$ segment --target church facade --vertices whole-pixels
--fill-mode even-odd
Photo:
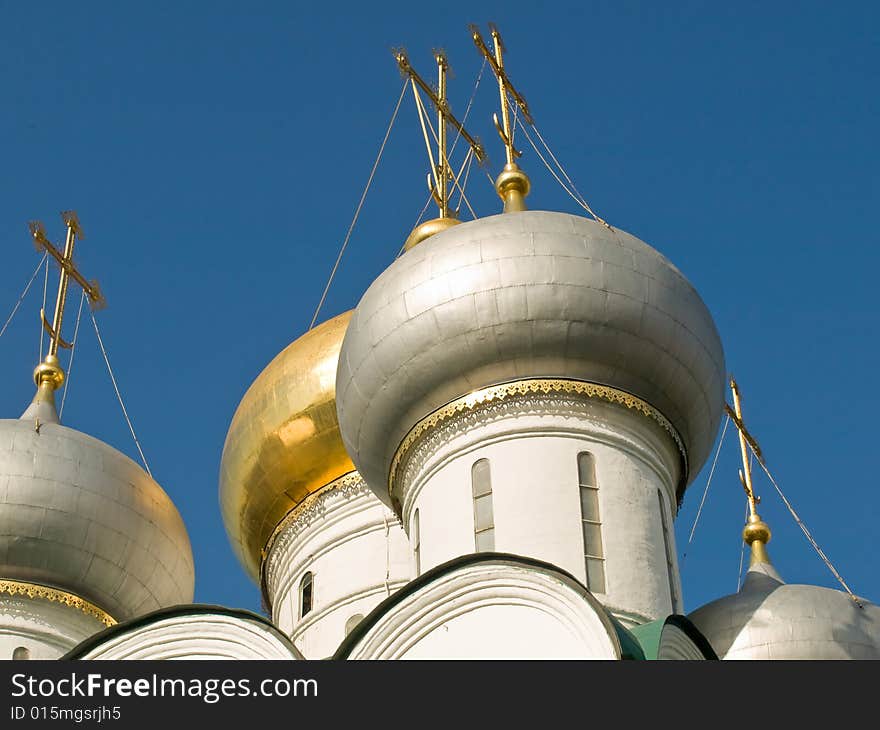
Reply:
[[[724,412],[727,378],[723,346],[711,315],[697,292],[672,263],[645,242],[600,220],[525,208],[530,184],[512,149],[506,100],[520,98],[508,83],[497,38],[493,60],[501,91],[507,164],[495,184],[505,212],[465,223],[448,214],[446,182],[436,190],[440,216],[414,230],[403,253],[369,286],[356,307],[311,329],[277,355],[250,386],[232,419],[223,451],[219,489],[222,516],[233,550],[261,593],[268,615],[193,603],[194,566],[187,530],[173,502],[147,472],[110,446],[59,422],[53,395],[65,377],[57,354],[68,278],[85,281],[71,262],[78,224],[68,215],[66,247],[51,254],[62,264],[50,353],[34,373],[37,394],[20,418],[0,419],[0,657],[7,659],[340,659],[477,658],[669,659],[880,658],[880,607],[840,591],[784,584],[767,554],[770,531],[755,511],[744,434],[741,441],[751,513],[743,535],[751,550],[750,570],[741,590],[684,615],[673,524],[686,489],[708,459]],[[736,390],[737,426],[743,424]]]

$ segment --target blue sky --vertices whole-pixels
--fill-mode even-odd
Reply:
[[[880,509],[875,462],[878,365],[876,275],[880,259],[874,218],[878,209],[879,12],[875,3],[592,2],[567,4],[449,3],[441,9],[413,4],[173,3],[88,3],[74,10],[62,3],[4,3],[0,33],[0,151],[0,316],[4,320],[39,259],[28,238],[27,220],[42,219],[53,241],[63,238],[59,210],[77,209],[86,234],[75,256],[88,277],[99,279],[110,306],[98,318],[130,414],[155,476],[176,502],[188,526],[196,560],[197,601],[259,609],[259,595],[229,550],[216,499],[220,454],[231,417],[246,388],[276,353],[306,330],[369,173],[402,83],[389,49],[405,45],[416,68],[433,79],[432,48],[444,47],[452,65],[450,104],[461,117],[481,67],[466,24],[495,21],[505,37],[509,72],[529,102],[538,127],[594,209],[611,223],[640,237],[668,256],[696,286],[716,320],[731,369],[744,393],[746,417],[784,491],[855,592],[880,602],[874,535]],[[412,100],[407,96],[321,319],[353,307],[370,282],[392,261],[425,202],[426,159]],[[687,609],[736,589],[744,498],[736,476],[739,449],[730,429],[693,544],[682,567]],[[83,320],[64,421],[137,457],[87,320]],[[32,396],[31,372],[38,355],[40,279],[0,343],[0,416],[18,416]],[[769,551],[788,581],[836,586],[765,478],[756,477],[762,513],[775,532]],[[498,91],[487,72],[480,85],[467,125],[488,147],[490,174],[497,174],[504,156],[491,122]],[[530,207],[579,212],[522,138],[517,141],[533,183]],[[706,469],[690,487],[675,527],[681,557],[706,481]],[[467,195],[480,216],[500,211],[484,172],[473,168]],[[74,294],[65,335],[71,339],[78,298]]]

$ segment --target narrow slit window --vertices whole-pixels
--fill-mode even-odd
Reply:
[[[415,573],[417,577],[421,574],[420,565],[420,521],[419,510],[416,509],[413,516],[412,529],[412,539],[415,567]]]
[[[674,568],[674,563],[669,540],[668,526],[665,508],[662,494],[659,489],[657,492],[658,498],[666,559],[669,584],[670,595],[673,611],[677,611],[678,601],[677,594],[675,589]]]
[[[480,459],[472,465],[472,480],[474,512],[475,552],[490,552],[495,550],[494,529],[494,520],[490,464],[487,459]]]
[[[306,572],[302,578],[300,584],[300,618],[304,618],[313,608],[313,576],[311,572]]]
[[[588,452],[581,452],[578,456],[578,476],[580,492],[582,530],[584,547],[585,567],[587,586],[592,592],[605,593],[605,564],[599,508],[598,489],[594,456]]]

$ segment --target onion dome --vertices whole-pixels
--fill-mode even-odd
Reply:
[[[346,312],[314,328],[289,345],[271,361],[246,392],[234,415],[226,438],[221,461],[219,493],[224,523],[235,553],[251,577],[258,579],[265,550],[275,529],[291,509],[325,485],[355,469],[341,440],[336,413],[335,386],[338,355],[352,312]]]
[[[679,498],[708,455],[722,413],[725,366],[722,345],[710,313],[693,287],[665,257],[632,235],[580,217],[554,212],[509,212],[456,225],[428,237],[395,261],[368,289],[356,309],[342,345],[337,382],[339,422],[344,443],[360,473],[386,504],[392,504],[386,487],[395,450],[413,425],[448,403],[481,388],[531,378],[571,379],[604,385],[637,396],[664,414],[679,435],[688,461],[679,488]]]
[[[694,611],[689,617],[711,644],[719,657],[729,659],[880,659],[880,607],[836,590],[807,585],[787,585],[772,565],[766,548],[773,533],[756,511],[761,499],[754,492],[748,450],[749,441],[756,458],[761,459],[760,450],[745,430],[739,387],[731,377],[730,385],[733,397],[735,422],[738,429],[743,467],[739,474],[748,499],[749,515],[741,536],[750,549],[750,567],[741,589],[735,594],[721,598]]]
[[[194,584],[193,558],[186,528],[172,501],[157,483],[131,459],[101,441],[60,424],[55,408],[53,390],[63,381],[63,372],[52,354],[34,372],[39,387],[35,399],[20,419],[0,419],[0,583],[7,592],[46,594],[56,590],[66,603],[72,599],[86,600],[118,622],[158,609],[192,601]]]
[[[859,598],[860,607],[847,593],[818,586],[786,584],[770,563],[753,561],[739,592],[716,600],[692,612],[689,617],[722,659],[880,659],[880,607]]]

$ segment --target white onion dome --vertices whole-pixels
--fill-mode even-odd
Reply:
[[[342,344],[336,383],[338,417],[344,443],[358,470],[386,504],[391,504],[387,488],[390,467],[397,447],[413,425],[451,401],[485,387],[530,378],[572,379],[609,386],[642,399],[666,416],[680,437],[687,457],[678,496],[708,456],[724,403],[725,365],[721,341],[709,311],[693,287],[664,256],[632,235],[580,217],[554,212],[530,211],[491,216],[454,226],[425,239],[398,259],[375,280],[359,302]]]
[[[43,382],[33,403],[20,419],[0,419],[0,580],[15,581],[57,589],[85,599],[119,622],[161,608],[192,601],[194,586],[193,558],[187,531],[175,505],[161,487],[131,459],[104,443],[79,431],[60,425],[55,409],[51,386]]]
[[[845,592],[812,585],[787,585],[769,563],[760,563],[751,567],[739,592],[716,600],[694,611],[688,616],[722,659],[880,659],[880,607],[863,599],[859,599],[860,606]]]

